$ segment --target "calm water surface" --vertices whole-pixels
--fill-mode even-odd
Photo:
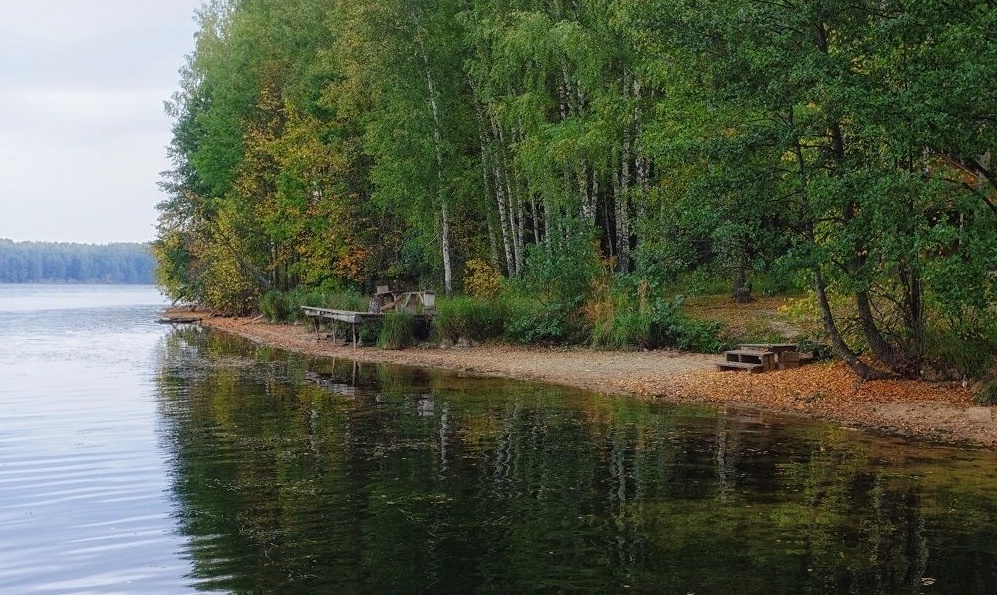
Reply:
[[[997,457],[993,452],[914,445],[823,424],[806,424],[743,410],[720,414],[708,409],[648,405],[563,389],[348,362],[303,358],[191,327],[170,328],[154,324],[161,300],[152,288],[0,286],[0,593],[470,593],[996,593],[997,589]]]

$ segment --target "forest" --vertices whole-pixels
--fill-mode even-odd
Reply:
[[[294,318],[297,303],[355,303],[379,284],[440,292],[439,331],[521,342],[627,348],[718,349],[715,328],[682,316],[682,296],[713,288],[736,297],[791,293],[823,323],[811,340],[825,346],[863,378],[986,375],[997,352],[997,174],[992,160],[997,138],[997,3],[992,0],[931,1],[758,0],[211,0],[197,13],[200,29],[167,109],[174,123],[154,251],[158,284],[173,298],[222,311]]]
[[[153,284],[155,263],[148,244],[132,243],[118,243],[103,245],[71,243],[31,242],[18,242],[0,238],[0,283],[86,283]]]

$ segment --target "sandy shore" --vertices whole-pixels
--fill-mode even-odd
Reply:
[[[257,320],[215,317],[202,319],[201,324],[286,350],[320,356],[448,369],[487,376],[510,377],[578,387],[604,393],[628,395],[643,399],[716,404],[717,408],[747,406],[827,420],[901,436],[940,443],[997,448],[997,423],[992,408],[973,405],[973,391],[958,384],[903,381],[860,382],[839,363],[816,363],[796,369],[753,374],[714,371],[719,356],[663,351],[633,352],[599,351],[584,348],[548,349],[502,345],[489,345],[466,348],[413,348],[397,351],[368,347],[335,346],[329,340],[320,340],[304,326],[274,325]]]

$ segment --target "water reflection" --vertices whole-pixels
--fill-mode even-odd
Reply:
[[[997,593],[994,454],[968,450],[916,448],[823,424],[784,423],[768,414],[740,410],[724,415],[700,408],[655,406],[563,389],[342,361],[314,360],[250,345],[238,339],[190,328],[169,335],[162,347],[158,394],[165,442],[172,455],[172,487],[181,532],[186,535],[197,589],[237,592],[457,592],[840,593]]]

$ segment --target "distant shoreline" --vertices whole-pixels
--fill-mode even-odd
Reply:
[[[355,349],[318,339],[306,326],[270,324],[257,319],[211,317],[201,312],[200,324],[263,344],[306,355],[433,368],[483,376],[504,377],[570,386],[607,394],[629,396],[645,400],[678,403],[704,403],[720,408],[749,408],[835,422],[888,435],[949,445],[997,448],[997,422],[992,408],[973,404],[974,391],[954,383],[932,383],[921,381],[894,381],[860,382],[840,363],[821,363],[790,370],[751,374],[715,371],[718,356],[662,350],[631,352],[593,350],[588,348],[550,349],[510,345],[486,345],[470,348],[421,347],[395,351],[369,347]],[[191,314],[188,309],[169,309],[165,315]]]
[[[149,243],[125,243],[91,244],[48,242],[17,242],[7,239],[0,239],[0,283],[26,284],[154,284],[155,263]]]
[[[0,285],[13,285],[24,286],[28,285],[51,286],[87,286],[85,285],[98,286],[156,286],[155,282],[151,281],[137,281],[133,282],[113,281],[102,282],[100,281],[26,281],[20,282],[0,281]]]

